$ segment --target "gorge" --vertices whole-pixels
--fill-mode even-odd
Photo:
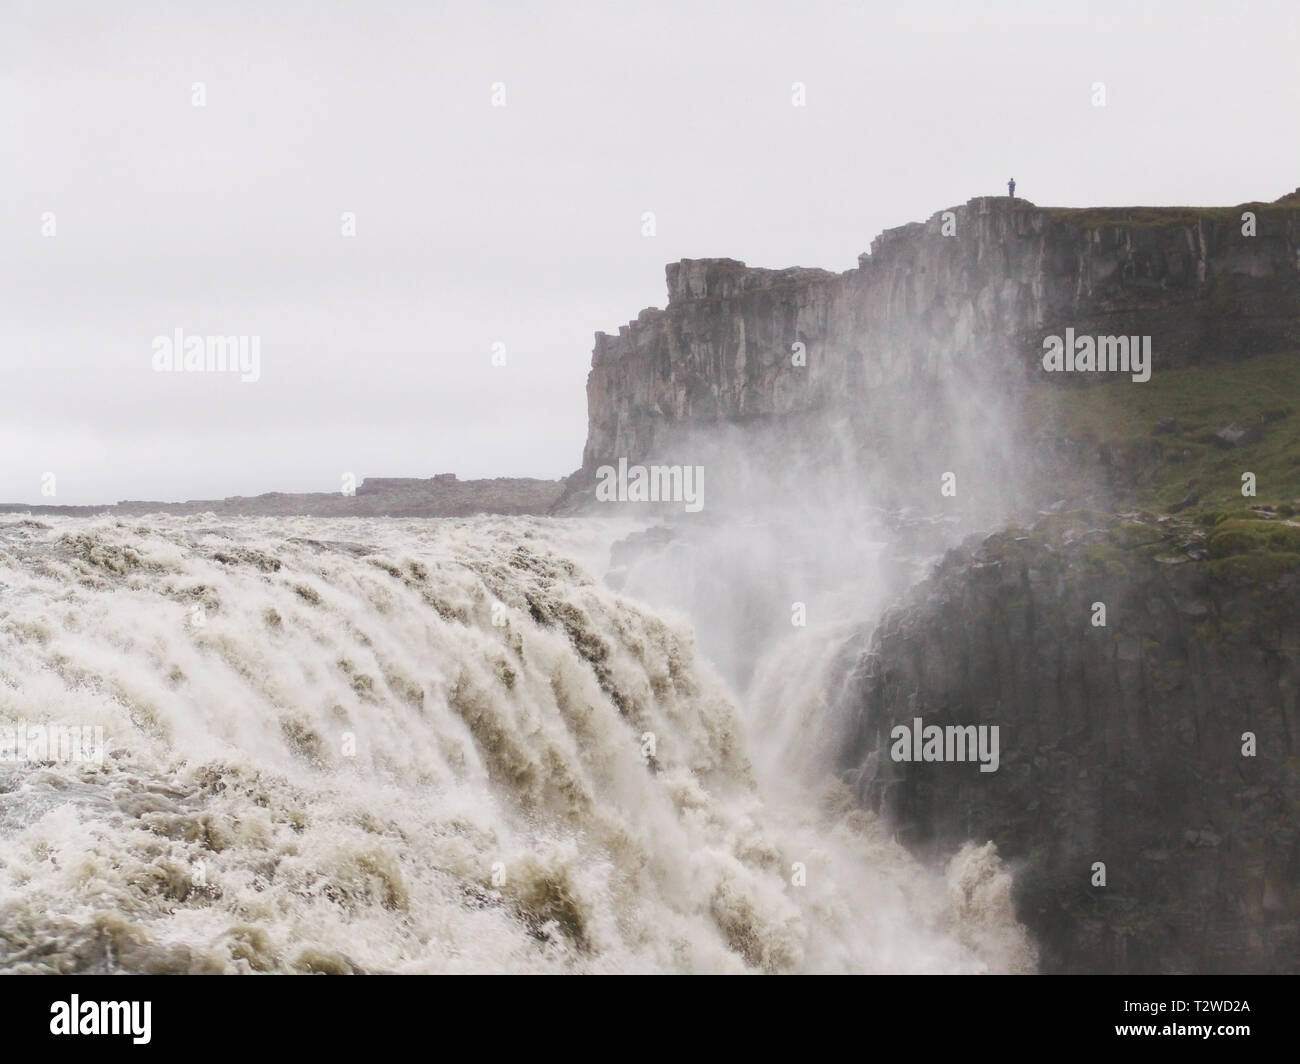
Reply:
[[[881,235],[851,271],[752,269],[732,259],[683,260],[667,267],[668,303],[594,342],[583,465],[566,479],[351,476],[342,491],[104,507],[0,506],[0,716],[9,721],[103,729],[100,761],[0,758],[0,968],[30,972],[1285,972],[1300,950],[1300,193],[1229,208],[1049,208],[987,196]],[[1042,358],[1052,337],[1141,337],[1142,366],[1127,372],[1048,372]]]

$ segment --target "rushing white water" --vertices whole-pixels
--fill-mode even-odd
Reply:
[[[941,877],[919,868],[835,782],[810,787],[807,754],[786,772],[776,746],[794,746],[827,664],[762,680],[764,756],[758,759],[746,716],[695,650],[689,625],[612,591],[599,581],[612,539],[629,527],[611,521],[219,519],[211,516],[122,519],[0,519],[0,728],[52,723],[104,729],[103,764],[15,758],[0,763],[0,971],[468,971],[967,971],[1032,969],[1033,953],[1011,916],[1010,879],[989,847],[964,850]]]

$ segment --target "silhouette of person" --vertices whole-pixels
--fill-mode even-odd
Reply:
[[[1012,200],[1014,200],[1015,194],[1016,183],[1014,178],[1009,180],[1008,185],[1009,195]]]

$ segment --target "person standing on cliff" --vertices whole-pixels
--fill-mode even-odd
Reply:
[[[1008,181],[1009,198],[1014,202],[1016,184],[1015,179],[1013,178]]]

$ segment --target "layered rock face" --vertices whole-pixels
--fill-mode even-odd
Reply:
[[[1018,917],[1036,934],[1044,971],[1294,972],[1300,953],[1300,791],[1296,739],[1300,732],[1300,572],[1292,555],[1259,555],[1195,561],[1168,544],[1146,554],[1134,544],[1161,538],[1160,530],[1121,525],[1046,536],[1017,530],[952,551],[910,603],[887,612],[858,661],[842,709],[856,718],[856,733],[842,760],[864,803],[889,815],[912,848],[942,857],[968,839],[990,837],[1016,869]],[[999,726],[999,767],[983,774],[974,763],[896,761],[890,731],[920,718],[926,726]],[[1095,625],[1097,602],[1105,606],[1104,626]]]
[[[999,401],[1042,367],[1043,338],[1072,326],[1079,334],[1152,336],[1154,371],[1300,344],[1300,205],[1291,196],[1275,204],[1210,209],[1140,208],[1083,210],[1041,209],[1021,200],[985,197],[878,236],[855,269],[838,275],[811,269],[757,270],[728,259],[687,260],[668,266],[668,308],[646,310],[616,335],[597,334],[588,386],[589,432],[576,488],[589,486],[595,468],[625,458],[634,462],[667,451],[687,432],[721,424],[780,418],[818,426],[842,415],[876,458],[907,463],[950,444],[954,453],[968,452],[988,420],[1008,418]],[[1244,212],[1253,212],[1256,236],[1243,236]],[[806,365],[797,365],[795,344],[803,344]]]

